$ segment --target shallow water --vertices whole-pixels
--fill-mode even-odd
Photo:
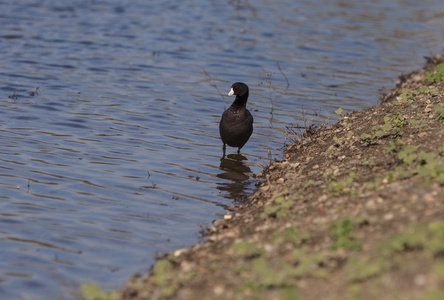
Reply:
[[[226,207],[240,202],[254,190],[252,176],[272,159],[282,159],[287,125],[304,123],[303,117],[316,123],[336,120],[335,110],[340,107],[347,111],[361,109],[378,103],[379,90],[389,89],[399,73],[410,71],[422,65],[424,56],[440,49],[444,32],[444,2],[438,0],[414,1],[368,1],[364,3],[349,0],[323,1],[148,1],[10,1],[0,4],[0,146],[0,293],[4,299],[69,299],[80,283],[94,281],[106,288],[120,287],[133,272],[148,272],[155,255],[190,245],[198,240],[199,225],[207,225],[223,213]],[[219,116],[232,100],[224,97],[234,81],[245,81],[250,87],[249,107],[255,118],[255,132],[239,156],[234,155],[236,149],[229,149],[229,159],[220,161],[222,151],[218,131]]]

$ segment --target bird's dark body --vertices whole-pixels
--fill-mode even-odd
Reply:
[[[253,131],[253,118],[250,112],[244,107],[240,107],[235,105],[231,105],[223,114],[219,127],[220,135],[223,143],[228,145],[232,147],[237,147],[240,149],[244,146],[249,139]]]

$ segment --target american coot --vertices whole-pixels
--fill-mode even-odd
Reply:
[[[232,147],[238,147],[238,154],[240,150],[246,143],[249,139],[253,131],[253,117],[250,112],[246,109],[246,105],[249,94],[249,89],[247,85],[243,83],[238,82],[233,84],[229,93],[227,96],[236,95],[236,98],[229,108],[223,113],[219,126],[220,135],[223,143],[223,157],[225,157],[226,145],[227,144]]]

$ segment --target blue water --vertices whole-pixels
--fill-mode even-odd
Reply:
[[[207,225],[224,213],[226,207],[241,202],[254,191],[253,176],[272,160],[283,158],[282,148],[289,138],[286,126],[303,123],[304,119],[315,123],[336,121],[335,110],[340,107],[347,111],[362,109],[378,103],[378,94],[391,88],[398,74],[416,69],[423,64],[423,57],[443,48],[444,24],[444,2],[436,0],[414,1],[367,1],[363,3],[349,0],[297,1],[199,1],[65,1],[12,1],[0,2],[0,250],[0,293],[2,299],[72,299],[82,283],[93,281],[108,289],[122,287],[129,276],[136,272],[148,272],[156,254],[191,245],[199,240],[199,225]],[[249,108],[255,118],[255,132],[239,156],[231,155],[221,162],[222,146],[218,131],[219,118],[232,100],[225,97],[232,83],[241,80],[250,86]]]

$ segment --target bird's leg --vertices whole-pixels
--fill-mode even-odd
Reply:
[[[221,158],[225,158],[226,150],[226,145],[224,142],[223,147],[223,157]]]
[[[238,154],[240,154],[240,148],[238,148],[237,153]]]

